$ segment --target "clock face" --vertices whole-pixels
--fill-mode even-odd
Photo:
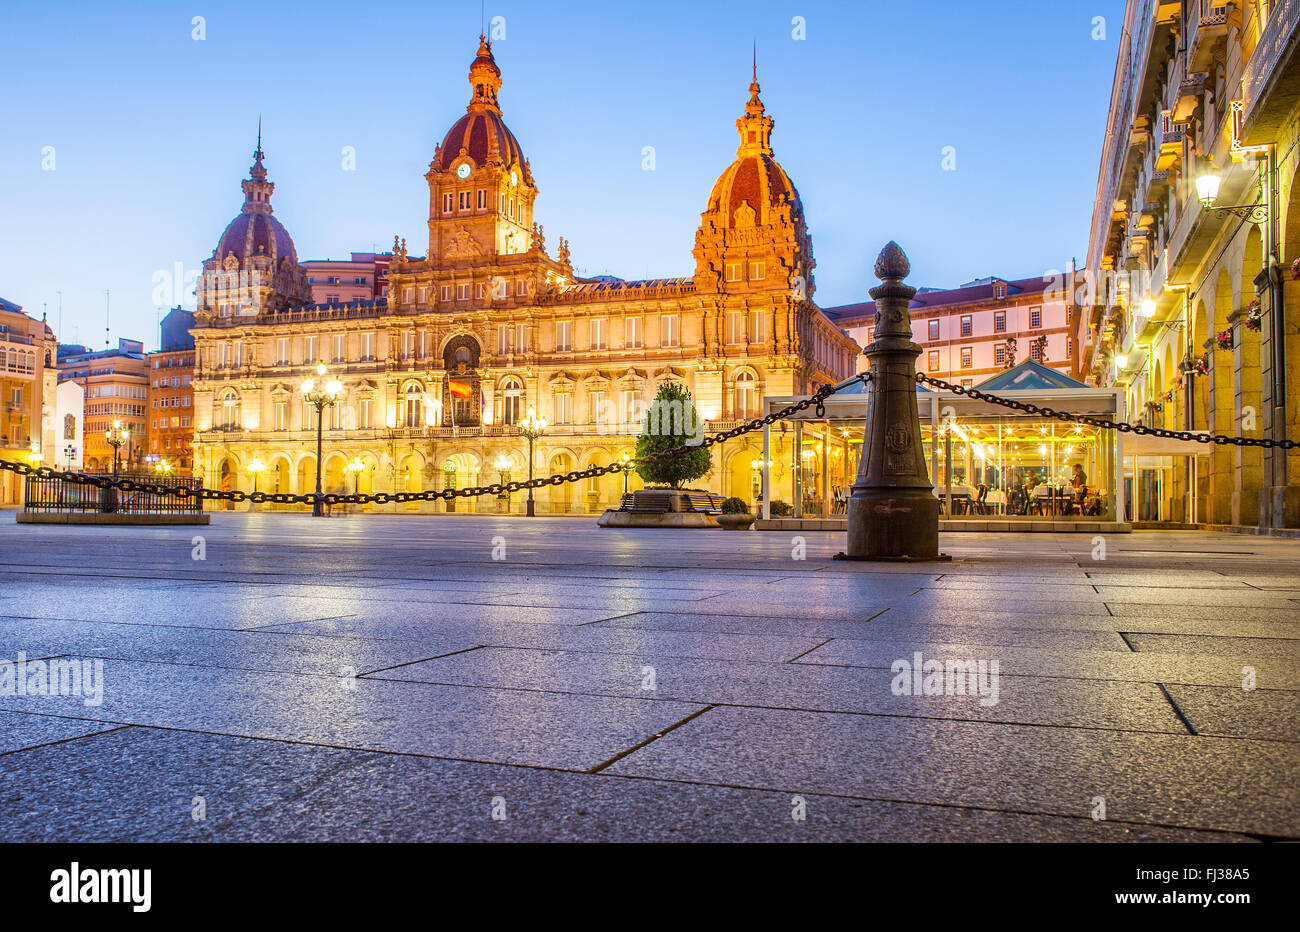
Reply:
[[[471,169],[467,163],[462,163],[457,169],[458,178],[465,179],[470,175]]]
[[[510,175],[510,181],[512,186],[518,186],[518,177],[516,172],[512,171]]]

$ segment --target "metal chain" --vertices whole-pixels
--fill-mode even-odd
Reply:
[[[1189,441],[1205,444],[1265,447],[1290,450],[1300,446],[1300,442],[1288,439],[1251,438],[1149,427],[1145,425],[1119,422],[1103,417],[1061,411],[1027,402],[1004,398],[973,388],[967,388],[917,372],[915,381],[974,399],[1014,409],[1045,418],[1078,423],[1129,433]]]
[[[823,386],[810,396],[763,417],[751,419],[731,429],[720,432],[697,443],[686,443],[671,449],[643,455],[626,464],[618,463],[527,480],[473,487],[433,491],[361,494],[333,493],[306,493],[300,494],[217,490],[200,487],[170,486],[130,479],[57,470],[51,467],[34,467],[29,464],[0,459],[0,468],[24,476],[59,479],[73,483],[176,498],[198,498],[221,501],[284,504],[380,504],[443,500],[450,501],[456,498],[512,493],[623,472],[632,469],[638,463],[662,460],[729,440],[790,417],[815,405],[817,418],[825,417],[824,400],[851,385],[870,381],[871,373],[862,373],[840,384]]]

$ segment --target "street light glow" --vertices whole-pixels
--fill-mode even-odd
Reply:
[[[1212,207],[1217,198],[1222,178],[1209,169],[1197,177],[1195,184],[1198,198],[1204,207],[1208,209]]]

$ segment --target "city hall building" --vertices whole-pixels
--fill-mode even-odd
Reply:
[[[264,466],[257,479],[261,491],[311,492],[316,479],[316,422],[299,386],[320,361],[344,384],[343,396],[324,412],[323,481],[326,491],[418,491],[494,483],[504,469],[516,480],[528,474],[528,446],[515,424],[531,409],[548,422],[533,455],[537,476],[611,464],[633,450],[642,415],[664,381],[688,386],[710,432],[760,414],[764,397],[804,395],[854,374],[859,347],[814,303],[812,244],[797,189],[771,153],[772,118],[765,113],[755,75],[740,119],[738,154],[710,191],[695,239],[693,273],[679,278],[634,281],[576,276],[566,240],[549,245],[534,212],[539,187],[521,145],[503,121],[498,95],[502,80],[489,43],[481,40],[469,73],[470,103],[436,148],[426,176],[430,207],[426,258],[409,258],[405,240],[397,240],[385,272],[387,295],[319,304],[287,230],[274,215],[260,138],[241,211],[221,235],[196,292],[193,472],[207,487],[253,489],[253,460]],[[762,442],[757,434],[715,447],[713,473],[695,484],[752,501]],[[609,507],[624,490],[620,475],[540,489],[538,511],[585,512]],[[451,507],[490,509],[494,503],[461,501]]]

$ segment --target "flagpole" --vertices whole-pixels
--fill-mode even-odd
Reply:
[[[451,408],[451,419],[454,439],[458,438],[458,430],[455,417],[456,396],[454,391],[451,387],[451,383],[449,379],[448,386],[448,397]]]

